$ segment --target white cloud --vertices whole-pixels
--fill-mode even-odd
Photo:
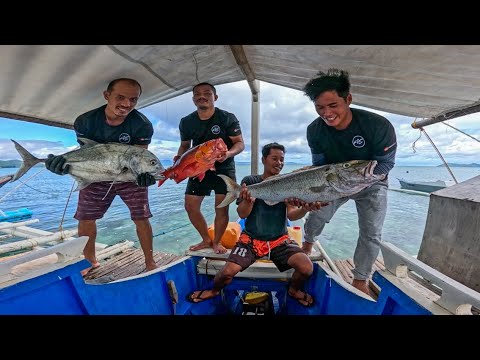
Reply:
[[[285,88],[272,84],[260,82],[260,147],[267,143],[275,141],[284,144],[287,150],[286,161],[293,162],[310,163],[311,159],[309,148],[306,141],[306,126],[318,116],[311,101],[300,91]],[[171,160],[176,153],[180,142],[178,126],[180,119],[196,110],[189,92],[178,97],[140,110],[151,120],[154,126],[154,136],[149,149],[161,159]],[[76,146],[73,131],[68,130],[52,132],[51,127],[29,124],[43,130],[25,134],[20,126],[6,126],[13,120],[1,119],[0,124],[0,160],[21,159],[9,139],[19,139],[20,134],[24,140],[18,141],[36,156],[45,157],[50,153],[59,154],[70,150]],[[441,161],[434,148],[423,133],[411,127],[414,118],[372,110],[390,120],[395,127],[398,141],[397,165],[440,165]],[[239,120],[247,149],[235,158],[239,161],[250,161],[251,151],[251,93],[246,81],[216,86],[219,98],[215,106],[235,114]],[[449,163],[466,163],[479,162],[478,157],[480,146],[478,142],[443,124],[435,124],[424,128],[426,133]],[[480,114],[473,114],[446,122],[475,137],[480,139]]]

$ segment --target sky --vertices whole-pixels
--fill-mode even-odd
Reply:
[[[311,164],[311,155],[306,139],[306,127],[318,117],[313,104],[302,92],[263,82],[260,82],[260,147],[270,142],[279,142],[286,147],[286,162],[305,164]],[[10,139],[16,140],[37,157],[45,157],[49,154],[60,154],[78,147],[73,130],[8,119],[0,118],[0,160],[21,160]],[[149,149],[161,160],[171,160],[176,153],[180,143],[178,125],[181,118],[196,110],[192,100],[192,94],[188,93],[139,110],[148,117],[154,126],[154,134]],[[396,157],[396,166],[436,166],[441,164],[442,160],[424,134],[410,126],[414,118],[371,110],[386,117],[395,127],[398,145]],[[448,163],[457,163],[462,164],[479,163],[480,143],[444,124],[440,123],[425,127],[425,131],[429,136],[438,150]],[[214,105],[235,114],[240,122],[246,147],[244,151],[235,157],[238,162],[250,162],[251,154],[250,138],[251,134],[251,93],[246,81],[232,83],[216,86],[218,99]],[[480,140],[480,114],[473,114],[447,121],[450,125]],[[353,93],[353,104],[355,104],[355,94]]]

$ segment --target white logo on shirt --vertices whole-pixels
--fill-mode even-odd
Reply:
[[[211,129],[211,132],[216,135],[220,133],[220,127],[218,125],[214,125]]]
[[[365,141],[363,137],[359,135],[357,135],[353,137],[352,142],[353,146],[357,148],[361,148],[365,146]]]
[[[120,134],[119,138],[119,142],[122,143],[130,143],[130,135],[126,133],[121,133],[123,134]]]

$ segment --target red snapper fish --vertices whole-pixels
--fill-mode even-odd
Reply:
[[[198,177],[199,181],[202,181],[207,170],[215,170],[215,162],[219,156],[226,152],[228,149],[222,138],[209,140],[190,149],[183,154],[173,165],[161,173],[166,178],[159,180],[158,186],[161,186],[165,181],[173,176],[173,180],[178,184],[185,179],[191,177]]]

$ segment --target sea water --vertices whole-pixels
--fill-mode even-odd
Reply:
[[[0,189],[0,210],[6,211],[26,207],[33,211],[33,217],[41,221],[31,226],[48,231],[56,231],[61,227],[65,229],[76,228],[77,222],[73,217],[77,206],[78,192],[74,191],[76,185],[72,177],[53,174],[43,167],[34,167],[18,181],[7,184]],[[183,254],[187,247],[200,241],[200,237],[190,222],[184,208],[184,192],[187,180],[177,184],[172,180],[167,180],[160,188],[155,185],[149,187],[150,206],[153,216],[151,220],[154,237],[154,250],[175,254]],[[429,201],[429,197],[420,195],[389,190],[387,215],[383,229],[383,241],[388,241],[410,254],[415,255],[419,249],[425,226]],[[358,229],[356,209],[354,201],[349,201],[339,209],[318,239],[332,259],[353,257],[358,235]],[[125,239],[132,240],[139,247],[135,229],[127,208],[120,198],[116,197],[103,219],[97,221],[98,229],[97,242],[112,244]],[[443,167],[408,167],[396,166],[389,174],[390,189],[400,189],[398,178],[414,181],[452,180],[449,172]],[[456,167],[451,169],[458,182],[480,175],[480,168]],[[202,210],[208,224],[214,223],[213,192],[211,197],[206,197],[202,205]],[[251,172],[249,164],[237,164],[237,182]],[[236,206],[233,202],[229,207],[230,220],[234,221],[238,218]],[[304,166],[299,164],[285,164],[282,174]],[[18,169],[4,169],[0,170],[0,176],[13,173]],[[303,226],[303,220],[298,220],[293,224]]]

